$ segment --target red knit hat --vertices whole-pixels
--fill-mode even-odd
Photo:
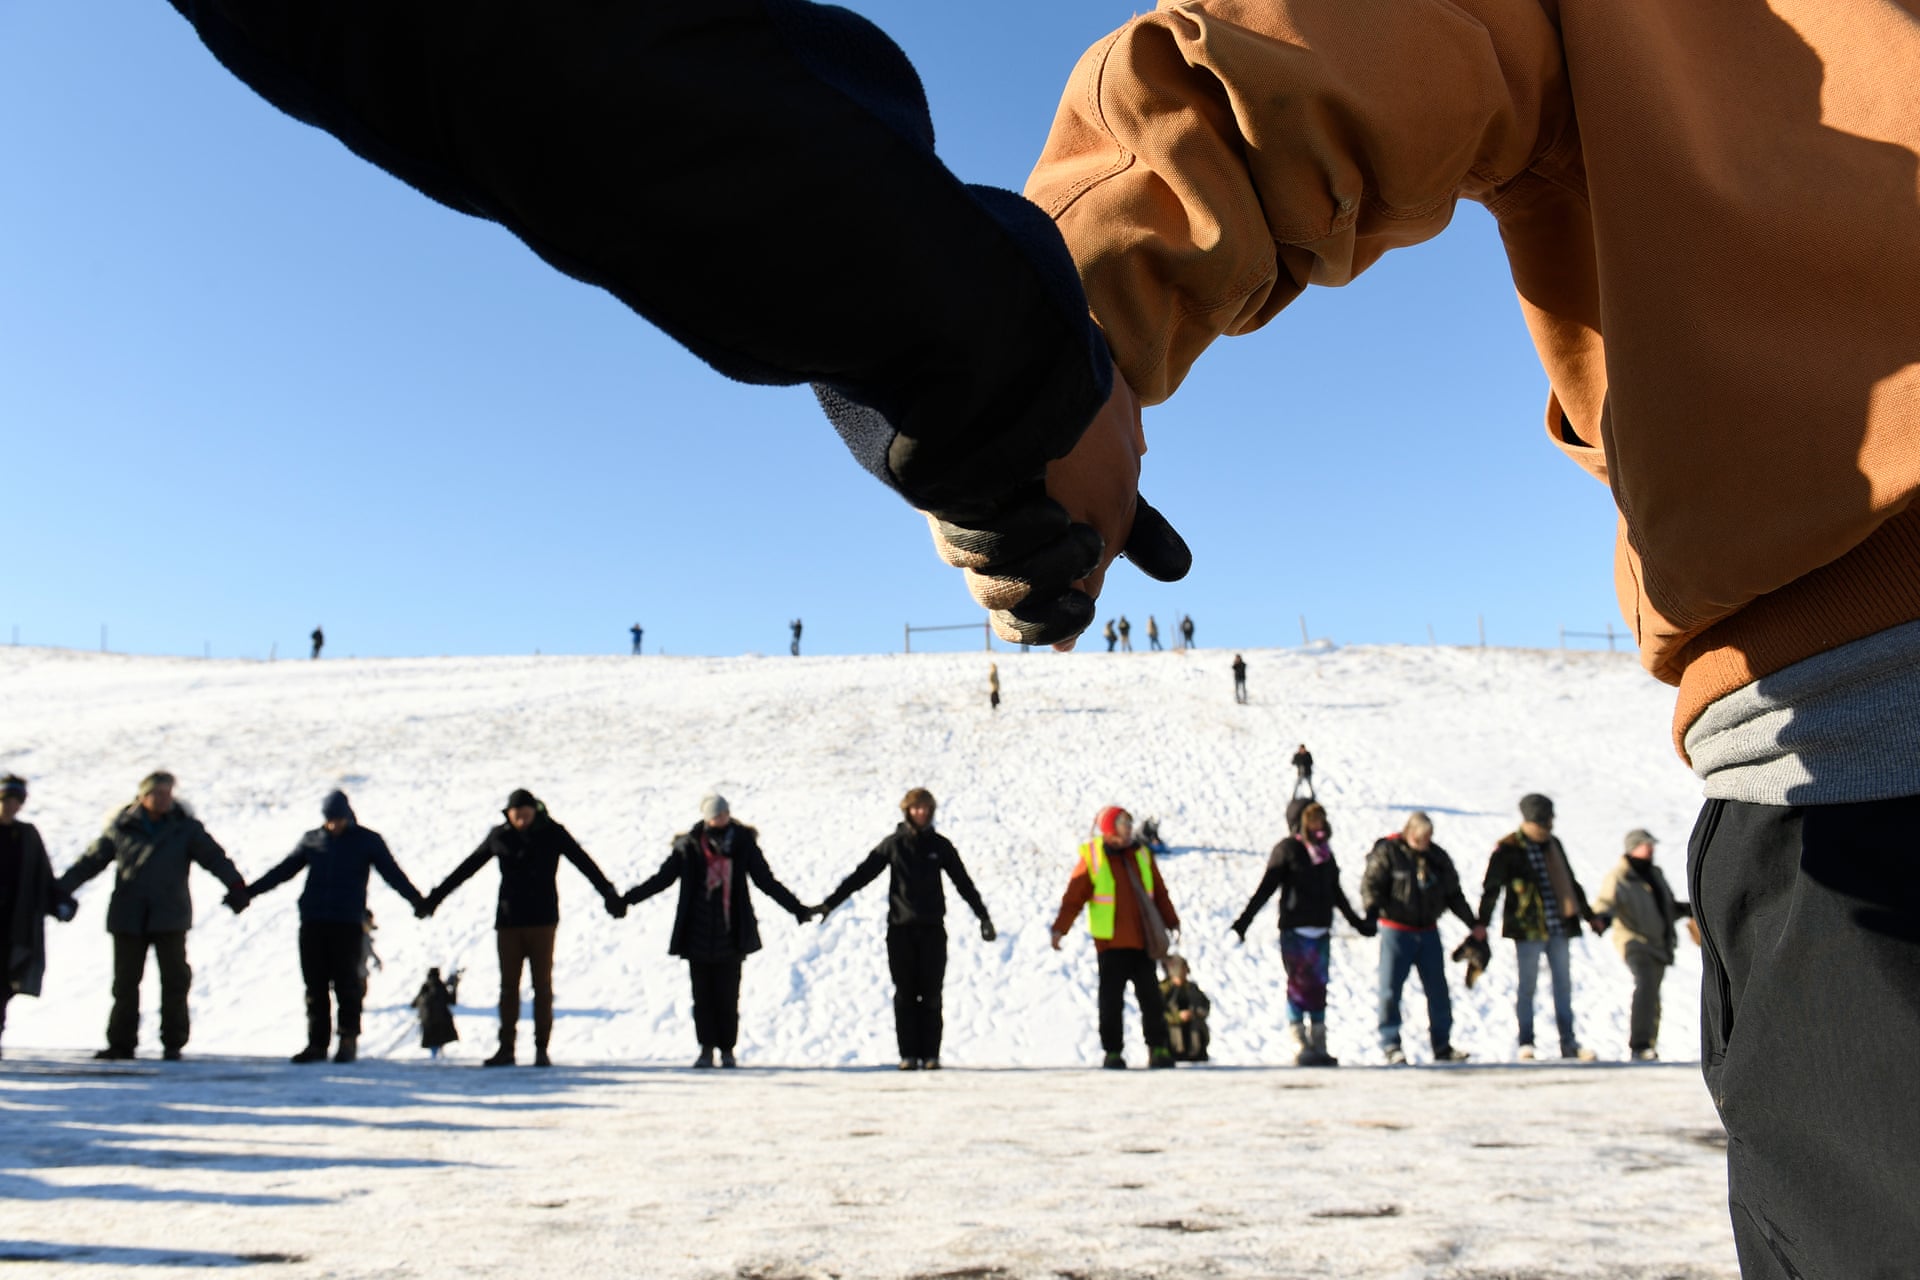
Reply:
[[[1119,806],[1108,806],[1102,810],[1096,818],[1095,829],[1104,841],[1116,841],[1120,839],[1116,829],[1119,819],[1124,818],[1132,825],[1132,815]]]

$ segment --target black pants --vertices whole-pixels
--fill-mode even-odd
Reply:
[[[695,1028],[699,1045],[704,1048],[732,1051],[737,1041],[739,1019],[738,1006],[743,961],[737,958],[718,962],[689,960]]]
[[[0,1035],[4,1034],[7,1007],[13,994],[10,983],[0,978]]]
[[[1920,1059],[1920,882],[1914,848],[1920,797],[1848,805],[1780,807],[1711,800],[1700,817],[1690,847],[1691,894],[1703,939],[1702,1049],[1705,1078],[1729,1136],[1729,1200],[1742,1273],[1748,1280],[1783,1280],[1911,1276],[1920,1251],[1920,1111],[1914,1102]]]
[[[140,992],[149,947],[153,951],[159,971],[161,1008],[160,1033],[163,1049],[178,1050],[187,1043],[190,1033],[188,994],[192,974],[186,958],[186,932],[155,933],[112,933],[114,953],[113,1001],[107,1029],[108,1049],[131,1054],[138,1043]]]
[[[1630,1030],[1629,1049],[1635,1051],[1654,1049],[1657,1044],[1661,1012],[1661,987],[1668,965],[1651,956],[1633,952],[1626,960],[1634,981],[1634,988],[1630,1009]]]
[[[364,990],[359,968],[364,935],[361,924],[304,922],[300,925],[298,939],[301,970],[304,981],[309,1047],[325,1050],[330,1040],[330,992],[338,1004],[338,1028],[341,1038],[359,1037]]]
[[[935,1060],[940,1054],[943,1027],[942,992],[947,954],[947,935],[942,923],[920,922],[889,926],[887,937],[889,968],[895,986],[894,1007],[899,1054],[902,1059]]]
[[[1102,1046],[1106,1053],[1121,1053],[1124,1039],[1123,1021],[1125,988],[1132,983],[1143,1021],[1144,1038],[1149,1048],[1170,1048],[1170,1039],[1154,961],[1143,948],[1115,948],[1099,952],[1097,961],[1099,980],[1098,994],[1099,1028]]]

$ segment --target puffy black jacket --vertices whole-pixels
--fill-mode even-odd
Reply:
[[[357,0],[171,0],[222,64],[284,112],[333,134],[351,150],[453,209],[499,223],[557,269],[608,291],[730,378],[764,384],[816,383],[839,432],[864,466],[926,510],[958,512],[1039,477],[1045,462],[1068,453],[1111,390],[1111,363],[1059,231],[1040,209],[1012,192],[964,185],[938,160],[922,86],[906,56],[871,23],[841,8],[795,0],[701,0],[696,4],[468,1],[452,6]]]
[[[365,915],[369,872],[375,869],[395,892],[416,908],[426,901],[397,864],[381,835],[355,823],[335,836],[323,827],[306,832],[290,855],[249,887],[249,897],[256,897],[288,881],[304,867],[309,872],[299,900],[300,918],[306,922],[361,924]]]
[[[776,903],[800,920],[808,918],[808,908],[773,876],[758,845],[756,829],[736,822],[730,823],[727,853],[731,860],[731,916],[729,926],[732,951],[744,956],[762,948],[749,882],[763,889]],[[704,823],[677,837],[668,856],[656,873],[624,896],[629,904],[643,902],[678,880],[679,892],[669,951],[674,956],[694,956],[695,913],[701,909],[706,880],[706,858],[699,842]]]
[[[1264,874],[1249,903],[1231,927],[1243,935],[1253,919],[1277,889],[1283,889],[1279,913],[1279,928],[1330,928],[1336,906],[1354,928],[1366,933],[1370,928],[1353,909],[1340,884],[1337,860],[1331,857],[1316,865],[1302,841],[1290,835],[1275,846]]]
[[[557,869],[562,856],[574,865],[609,904],[617,897],[617,890],[567,830],[542,809],[524,832],[505,822],[493,828],[477,849],[457,866],[429,896],[428,902],[435,907],[490,860],[498,860],[501,877],[495,928],[555,925],[559,920]]]
[[[244,879],[224,851],[186,807],[178,802],[163,816],[154,820],[137,804],[128,805],[111,819],[102,834],[56,882],[56,895],[66,897],[111,865],[117,870],[107,915],[107,930],[120,934],[184,932],[193,926],[193,910],[188,884],[190,867],[197,863],[219,879],[230,891],[244,887]]]
[[[33,825],[17,821],[0,831],[0,839],[12,842],[14,865],[0,865],[0,874],[8,877],[0,896],[0,936],[7,944],[0,954],[0,985],[18,995],[39,996],[45,968],[44,918],[56,901],[53,876],[42,838]]]
[[[1470,928],[1478,924],[1463,894],[1457,871],[1448,853],[1435,842],[1424,853],[1413,850],[1399,834],[1378,840],[1370,852],[1363,871],[1361,889],[1362,905],[1367,914],[1410,929],[1423,930],[1435,928],[1443,912],[1449,909]]]
[[[890,836],[886,837],[826,899],[822,907],[830,912],[879,876],[882,870],[891,870],[888,924],[897,925],[924,921],[937,923],[944,919],[945,907],[942,872],[951,877],[959,893],[980,920],[987,921],[988,913],[953,844],[933,828],[917,829],[904,820]]]

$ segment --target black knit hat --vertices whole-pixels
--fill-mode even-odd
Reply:
[[[528,790],[524,788],[514,790],[509,797],[505,809],[510,809],[522,807],[539,808],[539,803],[536,797]]]
[[[8,773],[0,777],[0,797],[8,797],[24,799],[27,795],[28,791],[26,780],[16,774]]]
[[[1539,823],[1546,823],[1554,820],[1554,804],[1547,796],[1537,793],[1530,793],[1519,800],[1519,812],[1524,821]]]

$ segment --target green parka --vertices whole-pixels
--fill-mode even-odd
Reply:
[[[107,930],[118,935],[184,932],[193,926],[193,909],[188,887],[189,868],[196,862],[216,877],[231,891],[244,887],[245,880],[221,847],[184,806],[177,803],[162,818],[151,818],[135,803],[116,813],[94,844],[57,880],[56,895],[66,897],[111,865],[117,870],[107,915]]]

